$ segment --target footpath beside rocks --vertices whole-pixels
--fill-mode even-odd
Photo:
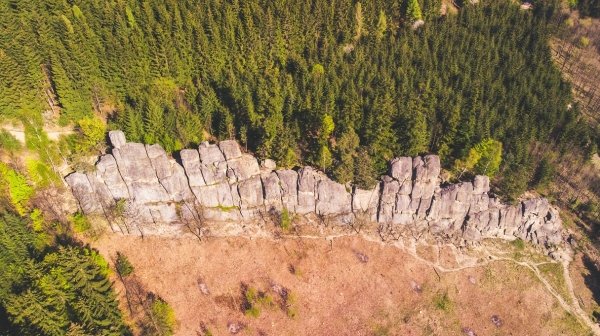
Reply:
[[[489,179],[485,176],[477,176],[471,181],[440,187],[440,159],[435,155],[396,158],[390,164],[389,176],[382,176],[381,180],[372,190],[352,189],[331,180],[324,174],[308,166],[295,170],[277,170],[273,160],[266,160],[260,165],[254,156],[242,153],[238,144],[232,140],[222,141],[217,144],[202,143],[198,149],[185,149],[179,153],[181,164],[169,156],[161,146],[127,142],[122,131],[110,131],[109,137],[113,147],[111,153],[101,156],[96,164],[96,171],[87,174],[76,172],[65,177],[86,216],[103,216],[111,225],[125,218],[132,225],[126,225],[128,234],[177,234],[188,222],[196,220],[252,222],[270,214],[278,214],[285,208],[291,213],[301,215],[315,214],[344,224],[359,216],[383,226],[411,226],[419,230],[428,230],[432,233],[476,241],[487,238],[522,239],[537,244],[559,244],[562,233],[558,212],[543,198],[525,200],[514,206],[500,203],[498,199],[489,195]]]

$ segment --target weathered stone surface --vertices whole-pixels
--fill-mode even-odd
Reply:
[[[279,178],[276,172],[269,172],[261,175],[262,184],[264,189],[264,204],[267,211],[280,211],[283,209],[282,196],[282,183]]]
[[[120,173],[124,181],[128,188],[130,196],[141,203],[148,202],[168,202],[170,199],[164,188],[160,184],[150,160],[147,155],[144,145],[135,143],[127,143],[118,148],[113,149],[113,155],[116,161]]]
[[[261,162],[261,168],[263,168],[266,170],[275,170],[276,168],[276,162],[273,160],[269,159],[266,159]]]
[[[210,144],[207,142],[203,142],[198,149],[199,154],[202,164],[207,165],[226,161],[225,157],[219,148],[216,144]]]
[[[477,175],[474,179],[473,183],[474,187],[474,189],[473,193],[476,194],[481,194],[489,192],[490,188],[489,183],[489,177],[480,175]]]
[[[427,199],[432,197],[438,182],[437,180],[440,172],[440,161],[438,156],[434,155],[428,155],[423,158],[417,157],[413,159],[413,173],[414,179],[411,197],[414,200],[418,198],[422,198]]]
[[[400,189],[399,182],[395,180],[388,176],[382,176],[382,191],[380,200],[380,204],[378,218],[379,223],[392,223],[396,198],[397,193]]]
[[[307,166],[300,169],[298,173],[298,206],[295,212],[302,214],[306,214],[311,212],[315,212],[316,200],[316,190],[317,184],[322,178],[311,166]]]
[[[237,142],[233,140],[227,140],[219,142],[219,147],[224,155],[227,161],[235,159],[240,158],[242,155],[241,151]]]
[[[282,203],[287,210],[291,212],[297,212],[298,202],[298,172],[291,170],[277,170],[276,173],[281,183],[281,187]]]
[[[109,154],[107,154],[100,157],[100,159],[96,165],[97,169],[94,173],[94,177],[106,185],[114,199],[123,199],[130,198],[129,190],[128,189],[120,174],[117,164],[113,156]]]
[[[378,183],[373,189],[369,190],[364,190],[356,187],[354,189],[352,201],[352,208],[354,212],[361,213],[376,214],[379,203],[380,193],[380,183]]]
[[[83,212],[90,215],[95,214],[102,214],[103,210],[101,205],[97,198],[91,185],[86,175],[82,173],[75,172],[65,177],[66,182],[71,186],[73,194],[78,201],[80,207]]]
[[[149,158],[155,171],[156,176],[161,179],[171,176],[171,165],[169,161],[169,158],[165,150],[158,144],[150,145],[146,145],[146,151]]]
[[[189,181],[189,186],[193,188],[194,187],[200,187],[206,185],[202,174],[199,155],[198,151],[189,149],[185,149],[180,151],[180,155],[182,162],[184,168]]]
[[[352,213],[352,205],[351,207],[352,199],[351,194],[347,191],[345,186],[339,183],[334,182],[327,178],[322,178],[317,185],[317,190],[316,213],[323,215],[340,215]]]
[[[254,156],[241,153],[239,146],[233,141],[222,141],[219,145],[201,144],[198,150],[181,150],[180,155],[183,167],[174,160],[158,145],[147,146],[126,142],[122,132],[111,132],[109,136],[114,146],[112,153],[101,157],[97,163],[97,170],[87,175],[75,173],[65,177],[85,214],[101,215],[114,208],[118,199],[127,199],[128,222],[132,230],[141,234],[173,234],[183,225],[179,215],[189,219],[194,215],[187,207],[200,207],[206,219],[217,221],[255,221],[264,210],[279,212],[285,207],[292,213],[305,214],[314,213],[329,216],[339,222],[348,223],[357,215],[387,225],[410,225],[415,229],[473,240],[492,238],[512,239],[519,237],[537,244],[558,244],[563,239],[558,212],[544,199],[525,200],[514,206],[502,204],[498,199],[489,196],[489,178],[477,175],[472,182],[465,182],[439,188],[440,159],[434,155],[412,158],[403,157],[394,159],[390,164],[390,176],[383,176],[380,183],[370,190],[355,188],[351,195],[344,185],[337,183],[310,167],[303,167],[298,172],[291,170],[273,171],[275,164],[272,160],[264,160],[260,168]],[[180,211],[176,211],[175,202],[180,202]]]
[[[409,157],[398,157],[390,163],[391,167],[390,171],[391,177],[397,180],[402,183],[403,182],[412,179],[413,171],[413,159]]]
[[[238,158],[231,160],[227,161],[228,168],[227,172],[227,176],[231,184],[237,181],[243,181],[260,174],[260,170],[258,162],[254,156],[247,154],[243,154]]]
[[[240,208],[244,210],[245,209],[249,209],[257,207],[264,205],[263,194],[263,189],[260,176],[255,176],[243,181],[238,184],[238,188],[240,200]]]
[[[166,190],[170,197],[173,201],[178,202],[185,200],[186,201],[194,202],[195,199],[189,187],[187,177],[186,177],[184,168],[174,161],[174,160],[169,162],[171,166],[170,169],[170,175],[159,180],[161,184]]]
[[[115,130],[113,131],[109,131],[109,138],[113,147],[116,148],[120,148],[121,146],[126,144],[126,140],[125,136],[123,132],[119,130]]]

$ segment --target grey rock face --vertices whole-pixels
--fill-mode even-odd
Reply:
[[[324,178],[318,181],[317,190],[316,213],[323,215],[331,215],[348,214],[352,212],[352,195],[347,191],[345,186],[339,183],[332,181],[327,178]]]
[[[282,183],[279,178],[276,172],[269,172],[271,173],[266,173],[261,176],[262,183],[264,191],[264,203],[267,211],[280,211],[283,209],[282,196]]]
[[[233,140],[225,140],[227,141],[223,141],[219,142],[219,147],[224,155],[226,160],[231,160],[236,159],[241,157],[242,155],[241,151],[237,142]]]
[[[280,170],[275,172],[279,179],[281,188],[282,202],[283,206],[287,208],[291,212],[297,212],[298,202],[298,172],[291,170]]]
[[[473,184],[474,186],[474,194],[481,194],[489,192],[490,188],[489,183],[489,178],[490,177],[479,175],[474,178]]]
[[[190,187],[198,187],[205,186],[206,184],[203,177],[201,169],[199,153],[195,150],[185,149],[180,151],[180,155],[184,169],[188,178]]]
[[[78,201],[81,209],[84,213],[89,214],[99,214],[103,213],[102,207],[96,196],[92,187],[86,175],[81,173],[76,172],[69,175],[65,177],[66,182],[71,186],[73,194]]]
[[[231,182],[242,181],[246,180],[253,176],[260,174],[260,170],[257,159],[251,155],[245,154],[237,158],[227,161],[228,168],[227,172],[227,176]]]
[[[100,160],[96,164],[97,170],[93,174],[98,181],[106,185],[114,199],[123,199],[130,198],[129,190],[128,189],[120,174],[117,164],[113,156],[109,154],[107,154],[100,157]]]
[[[380,186],[380,182],[371,190],[363,190],[359,188],[355,188],[352,197],[352,206],[353,212],[358,213],[366,213],[370,215],[371,221],[376,221],[376,216],[379,204]]]
[[[127,219],[136,234],[170,234],[182,225],[179,216],[190,217],[189,204],[200,207],[206,219],[217,221],[255,221],[264,211],[279,212],[285,207],[291,212],[301,215],[315,213],[346,223],[349,216],[360,216],[385,225],[410,225],[417,229],[473,241],[488,238],[514,239],[518,237],[539,244],[559,244],[563,238],[558,212],[551,207],[546,199],[531,199],[523,201],[515,206],[502,204],[498,199],[489,196],[489,178],[477,175],[472,182],[464,182],[439,188],[440,162],[436,155],[412,158],[402,157],[390,161],[390,176],[382,176],[381,181],[371,190],[354,189],[351,193],[344,185],[337,183],[310,167],[303,167],[298,172],[291,170],[274,170],[276,166],[272,160],[264,160],[260,167],[255,157],[242,153],[236,141],[223,141],[216,145],[205,142],[196,150],[185,149],[180,152],[182,166],[168,156],[164,149],[158,145],[148,146],[126,142],[123,132],[113,131],[108,134],[114,147],[111,154],[103,155],[96,164],[98,170],[89,174],[73,173],[65,178],[84,213],[99,215],[112,211],[119,199],[127,199]]]
[[[135,143],[127,143],[117,148],[113,149],[113,155],[117,163],[121,175],[128,188],[130,196],[141,203],[148,202],[168,202],[170,199],[164,188],[159,182],[156,173],[146,152],[144,145]]]
[[[120,148],[121,146],[126,144],[126,140],[125,136],[123,132],[118,130],[114,130],[116,131],[110,131],[109,134],[109,138],[113,147],[116,148]]]
[[[316,190],[317,184],[321,179],[321,177],[312,167],[308,166],[300,169],[298,173],[298,206],[296,210],[297,213],[304,214],[315,212],[316,200]]]

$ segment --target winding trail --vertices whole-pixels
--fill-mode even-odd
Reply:
[[[570,297],[570,303],[561,296],[544,277],[538,268],[538,266],[546,264],[556,264],[559,262],[544,262],[536,263],[529,261],[519,261],[513,258],[497,256],[491,253],[486,249],[482,250],[486,257],[485,261],[477,262],[475,257],[465,255],[458,251],[454,244],[430,244],[422,240],[417,241],[419,245],[437,248],[438,256],[435,263],[419,256],[416,250],[417,238],[408,238],[409,247],[404,242],[399,240],[391,243],[382,242],[381,238],[375,235],[362,232],[358,234],[364,239],[371,242],[389,244],[407,253],[420,262],[429,266],[442,273],[449,273],[486,266],[492,262],[501,261],[509,261],[521,266],[529,268],[536,276],[544,286],[549,293],[554,296],[563,309],[572,314],[579,317],[578,321],[592,330],[595,335],[600,335],[600,326],[592,321],[587,314],[580,306],[575,294],[569,270],[569,261],[565,260],[560,263],[563,268],[563,274]],[[439,251],[440,247],[448,247],[452,249],[459,267],[449,268],[440,265],[439,258]],[[355,233],[341,233],[333,235],[306,235],[288,234],[280,236],[284,238],[311,239],[324,239],[332,241],[337,238],[358,235]],[[239,234],[229,234],[211,235],[211,237],[235,237],[251,239],[254,238],[259,238],[275,240],[272,235],[265,231],[260,230],[252,234],[241,236]],[[474,261],[472,264],[460,266],[459,256],[457,253],[462,257]]]

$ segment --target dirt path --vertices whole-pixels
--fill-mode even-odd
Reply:
[[[25,143],[25,133],[22,127],[13,127],[9,125],[2,125],[1,128],[6,130],[18,140],[23,143]],[[73,129],[64,129],[60,130],[55,130],[45,131],[49,139],[57,141],[59,140],[61,135],[68,135],[73,133]]]
[[[597,323],[592,322],[585,312],[581,308],[573,290],[573,286],[569,271],[569,261],[562,262],[564,276],[570,297],[570,302],[561,296],[544,277],[538,268],[538,266],[546,264],[554,264],[557,262],[543,262],[535,263],[531,261],[519,261],[513,258],[498,256],[491,253],[486,249],[481,251],[485,256],[485,261],[481,262],[477,262],[477,258],[470,256],[466,256],[458,251],[455,245],[451,244],[440,245],[436,244],[430,244],[424,241],[413,238],[407,241],[397,241],[391,244],[414,258],[420,262],[433,268],[436,272],[445,273],[457,272],[468,269],[472,269],[482,267],[497,261],[509,261],[521,266],[529,268],[536,276],[544,286],[548,293],[555,297],[564,310],[578,317],[579,322],[591,329],[595,335],[600,335],[600,328]],[[459,265],[458,267],[447,268],[440,264],[439,254],[440,248],[449,247],[453,252]],[[333,249],[335,239],[356,235],[354,234],[340,233],[340,234],[320,236],[308,235],[285,235],[284,238],[312,239],[329,240]],[[417,244],[423,246],[434,248],[439,252],[435,262],[422,258],[417,252],[416,248]],[[381,238],[371,235],[361,233],[362,238],[368,241],[378,243],[382,243]],[[249,239],[256,238],[265,238],[269,236],[264,232],[260,232],[244,237]],[[214,237],[226,237],[230,235],[225,234]],[[458,261],[462,258],[462,262]]]

